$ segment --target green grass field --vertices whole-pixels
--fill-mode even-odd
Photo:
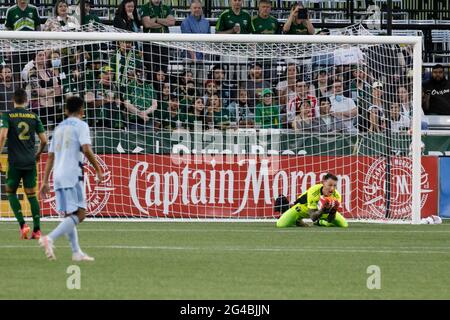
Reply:
[[[72,265],[69,243],[64,237],[56,242],[57,261],[47,261],[42,250],[35,241],[19,241],[16,223],[2,222],[0,226],[0,299],[7,299],[261,299],[450,299],[450,223],[432,226],[352,224],[348,230],[321,227],[277,229],[270,223],[129,223],[85,222],[79,228],[81,248],[97,259],[92,263],[78,263],[81,269],[81,290],[69,290],[66,286],[68,266]],[[381,268],[381,290],[367,289],[367,267],[375,264]],[[43,222],[44,232],[48,232],[56,224]]]

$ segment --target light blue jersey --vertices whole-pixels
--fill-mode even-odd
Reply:
[[[78,118],[74,117],[69,117],[58,125],[55,130],[53,137],[50,143],[49,152],[55,154],[53,173],[54,189],[72,188],[76,186],[79,182],[83,180],[83,155],[81,151],[81,146],[87,144],[91,145],[91,140],[89,130],[89,125]]]

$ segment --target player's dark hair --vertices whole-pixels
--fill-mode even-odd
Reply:
[[[27,93],[25,89],[21,88],[17,88],[14,93],[12,98],[15,104],[22,105],[26,103],[28,98],[27,97]]]
[[[82,109],[84,104],[84,100],[80,97],[76,96],[72,96],[72,97],[67,98],[66,105],[66,110],[67,110],[69,114],[77,113]]]
[[[329,173],[328,173],[323,177],[323,181],[325,181],[331,179],[335,181],[338,181],[338,179],[336,175]]]

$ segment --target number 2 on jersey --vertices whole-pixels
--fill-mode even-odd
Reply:
[[[22,121],[18,123],[18,127],[20,131],[19,138],[21,140],[29,140],[30,138],[29,131],[29,127],[28,123]]]

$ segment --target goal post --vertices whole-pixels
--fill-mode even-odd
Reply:
[[[120,32],[116,29],[90,25],[92,32],[0,32],[0,67],[10,67],[15,86],[24,86],[29,94],[30,108],[42,118],[50,137],[57,122],[64,118],[63,105],[69,95],[80,94],[86,101],[85,119],[90,125],[95,151],[108,179],[101,185],[95,185],[92,168],[85,164],[84,184],[88,200],[88,210],[92,218],[193,221],[198,219],[245,221],[275,220],[280,214],[273,211],[277,196],[286,195],[291,202],[330,171],[338,176],[338,191],[343,195],[344,217],[361,222],[420,223],[421,209],[427,200],[420,194],[428,166],[421,165],[421,95],[422,37],[373,36],[358,26],[342,30],[341,35],[322,36],[191,34],[145,34]],[[40,201],[44,217],[57,217],[53,197]],[[2,197],[0,220],[13,217],[6,200]],[[42,174],[45,156],[37,167]]]

